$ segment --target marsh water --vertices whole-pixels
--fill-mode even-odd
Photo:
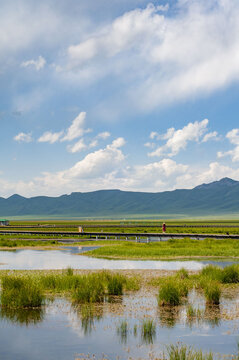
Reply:
[[[81,247],[73,246],[71,247],[62,247],[61,249],[53,250],[35,250],[21,249],[12,251],[0,251],[0,269],[32,270],[49,269],[61,269],[69,267],[76,269],[93,269],[91,270],[107,269],[111,270],[116,269],[147,269],[152,270],[156,269],[161,270],[178,270],[183,267],[188,270],[201,270],[205,265],[212,264],[224,267],[235,262],[232,261],[214,261],[210,260],[202,261],[198,260],[188,261],[176,261],[132,260],[113,260],[92,258],[85,255],[78,256],[77,254],[87,252],[88,250],[92,250],[97,247]]]
[[[190,319],[187,315],[187,303],[173,310],[157,306],[156,290],[145,291],[141,290],[135,293],[126,295],[100,305],[82,305],[78,307],[73,306],[68,298],[55,298],[40,309],[24,310],[17,310],[0,308],[0,359],[7,360],[46,360],[110,359],[148,359],[153,360],[167,352],[167,345],[179,343],[188,345],[206,352],[212,351],[215,356],[232,355],[236,356],[238,352],[239,330],[239,293],[223,298],[219,307],[207,308],[203,295],[194,291],[189,294],[188,302],[201,311],[202,317]],[[21,249],[13,251],[0,251],[0,269],[62,269],[70,266],[75,269],[152,269],[177,270],[183,267],[192,270],[199,270],[211,262],[222,267],[229,265],[233,262],[191,261],[146,261],[112,260],[98,259],[78,254],[93,248],[72,246],[53,250],[33,250]],[[152,319],[156,327],[156,332],[146,336],[142,333],[142,324],[145,319]],[[120,325],[127,323],[127,330]]]
[[[68,300],[57,298],[41,310],[1,311],[0,318],[0,358],[6,360],[40,360],[45,359],[49,360],[84,359],[88,358],[105,359],[124,359],[133,358],[154,359],[167,350],[165,346],[179,342],[207,352],[212,351],[214,355],[237,355],[239,335],[238,304],[238,298],[224,299],[219,307],[208,310],[201,295],[194,292],[189,295],[189,302],[206,313],[210,313],[210,317],[199,320],[188,320],[186,312],[186,304],[173,311],[161,308],[157,304],[155,293],[138,293],[131,295],[126,295],[118,301],[95,306],[86,310],[83,306],[74,308]],[[156,326],[156,332],[150,336],[143,336],[141,330],[143,319],[153,319]],[[123,321],[127,321],[127,331],[122,331],[120,326]]]

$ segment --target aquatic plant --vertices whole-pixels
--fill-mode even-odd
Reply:
[[[171,306],[175,306],[180,304],[180,298],[181,298],[179,289],[177,285],[171,280],[166,280],[164,284],[162,284],[159,290],[158,299],[158,301],[159,305],[163,306],[167,305]]]
[[[221,272],[221,277],[220,279],[222,283],[238,283],[239,281],[239,269],[237,265],[232,265],[224,268]]]
[[[67,267],[65,270],[66,275],[69,276],[73,276],[73,269],[71,267]]]
[[[123,285],[125,282],[125,280],[121,275],[117,274],[113,274],[115,275],[111,275],[108,279],[107,287],[108,293],[108,295],[118,295],[118,296],[123,294]]]
[[[121,343],[126,344],[128,335],[128,324],[126,320],[123,320],[117,327],[117,334],[120,338]]]
[[[74,289],[73,296],[73,301],[76,303],[84,303],[99,302],[103,302],[104,300],[105,290],[103,282],[101,278],[95,274],[91,274],[87,276],[82,276],[79,280],[78,286]]]
[[[179,271],[178,270],[176,275],[179,279],[184,280],[189,278],[189,274],[187,270],[185,268],[181,268]]]
[[[221,277],[221,275],[222,269],[216,266],[212,265],[207,265],[207,266],[203,268],[201,272],[201,276],[202,278],[210,278],[211,280],[215,280],[220,281]],[[206,281],[207,283],[208,279]]]
[[[156,335],[156,326],[153,320],[149,319],[145,320],[144,320],[141,325],[141,339],[142,339],[144,343],[148,344],[152,344]]]
[[[192,348],[185,345],[175,344],[177,345],[172,344],[167,347],[167,355],[166,359],[171,360],[213,360],[213,356],[211,352],[206,354],[203,354],[201,350],[195,350]]]
[[[218,283],[214,281],[210,281],[205,287],[204,290],[204,294],[206,298],[207,303],[213,305],[218,305],[220,302],[221,291],[220,287]]]
[[[27,308],[40,307],[44,302],[45,298],[42,292],[42,290],[38,283],[33,281],[30,277],[24,277],[20,278],[13,275],[6,275],[2,277],[2,280],[1,305],[4,307],[15,308]]]

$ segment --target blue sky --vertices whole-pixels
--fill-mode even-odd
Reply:
[[[239,180],[239,126],[238,122],[239,104],[239,4],[237,0],[173,0],[169,1],[119,0],[43,0],[39,2],[31,0],[17,0],[10,2],[0,0],[0,145],[1,151],[0,186],[0,196],[5,197],[17,193],[27,197],[41,195],[55,196],[76,191],[82,192],[115,188],[123,190],[156,192],[181,188],[191,188],[201,183],[214,181],[226,176]]]

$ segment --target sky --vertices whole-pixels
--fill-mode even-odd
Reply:
[[[0,196],[6,198],[16,193],[26,197],[42,195],[52,196],[105,189],[156,192],[193,187],[228,177],[239,180],[239,15],[239,0],[170,0],[166,1],[124,0],[16,0],[12,1],[0,0],[0,145],[1,155],[0,178]]]

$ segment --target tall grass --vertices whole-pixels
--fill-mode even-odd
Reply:
[[[117,327],[117,334],[120,338],[120,340],[122,344],[126,344],[128,335],[128,324],[126,320],[123,320]]]
[[[207,303],[211,305],[219,305],[220,301],[221,291],[220,287],[218,283],[214,281],[211,281],[205,286],[204,290],[204,294],[206,298]]]
[[[125,283],[125,279],[120,275],[118,274],[113,275],[109,276],[107,285],[108,295],[117,295],[119,296],[123,294],[123,284]]]
[[[2,282],[1,303],[2,307],[17,308],[31,308],[40,307],[44,303],[45,299],[41,287],[36,283],[29,277],[21,278],[11,275],[6,275],[2,277]]]
[[[166,359],[171,360],[213,360],[213,356],[212,353],[203,354],[201,350],[197,351],[185,345],[176,344],[178,345],[171,345],[167,347],[167,355]]]
[[[165,281],[161,285],[159,291],[158,297],[158,301],[159,305],[164,306],[176,306],[181,304],[182,298],[187,296],[188,294],[188,287],[186,283],[186,282],[180,280],[178,281],[172,278]]]
[[[105,290],[104,284],[101,278],[95,274],[91,274],[87,276],[82,276],[79,280],[78,286],[74,289],[73,296],[73,301],[76,303],[85,303],[104,302]]]
[[[144,343],[148,344],[152,344],[154,341],[156,334],[156,326],[153,320],[149,319],[142,321],[141,330],[141,338]]]

